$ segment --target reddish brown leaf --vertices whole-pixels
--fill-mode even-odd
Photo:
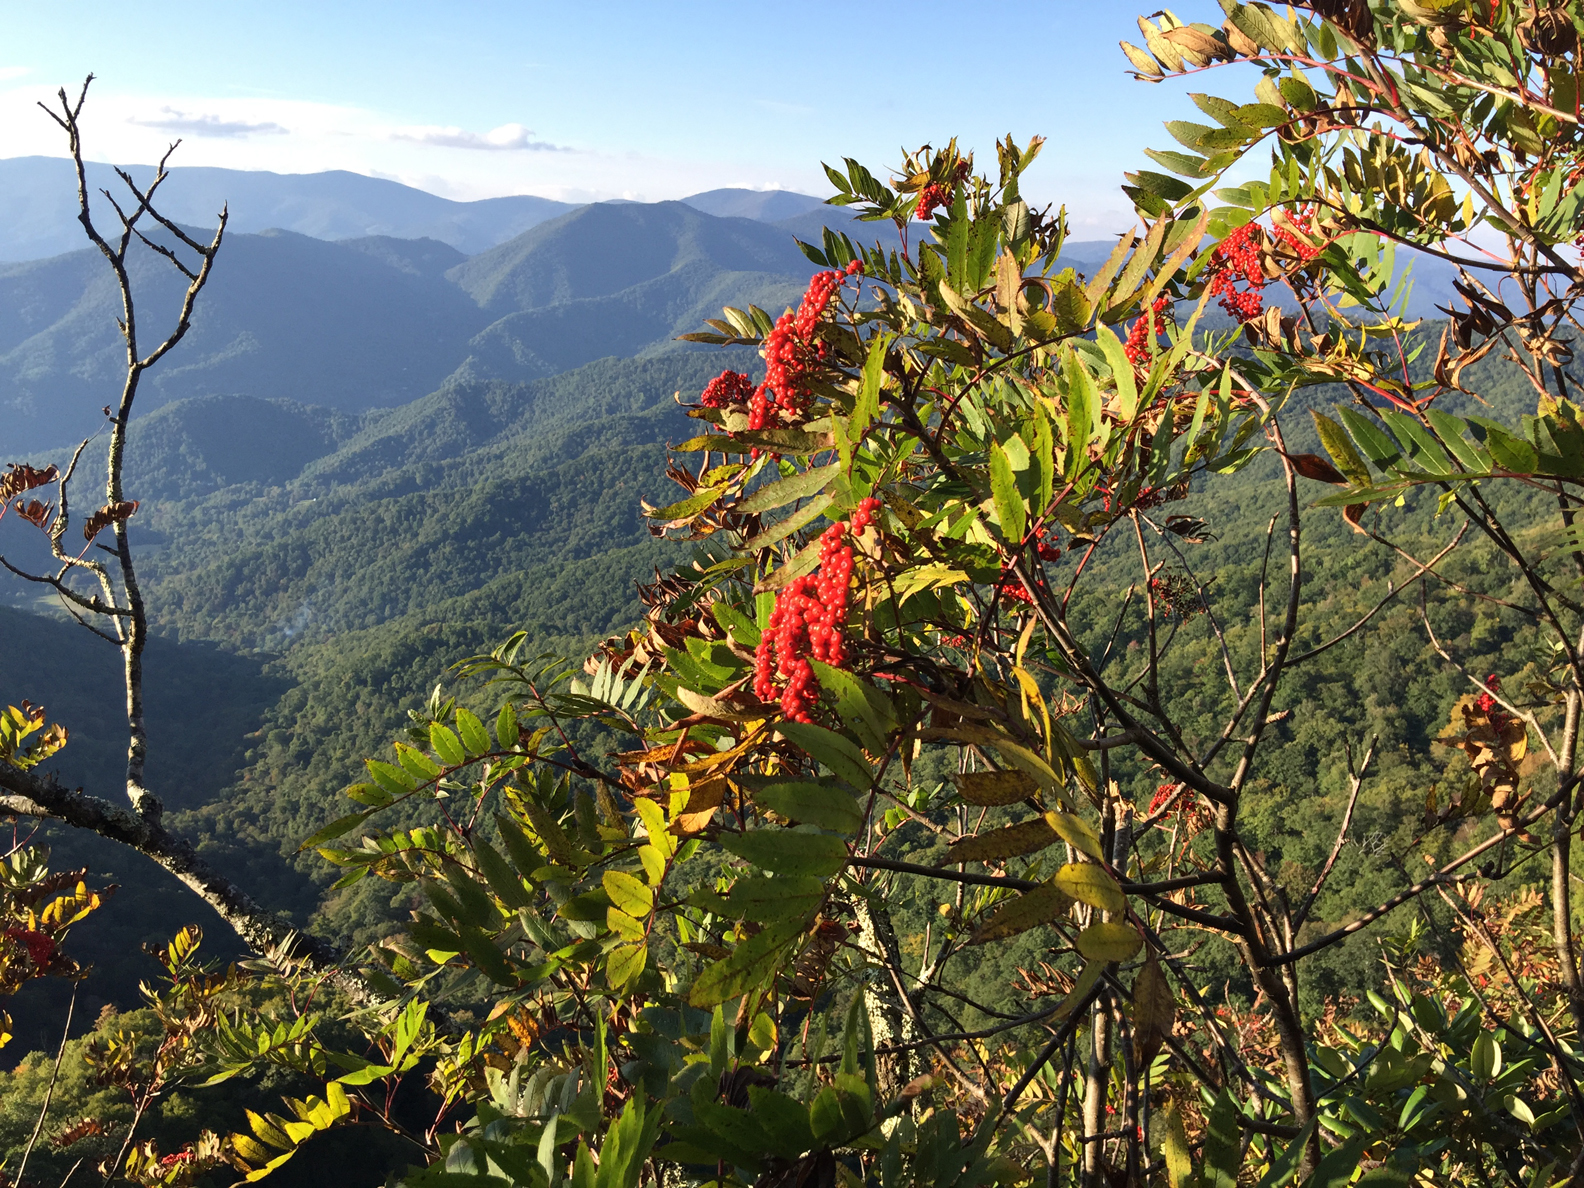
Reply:
[[[1285,455],[1297,473],[1303,477],[1335,485],[1347,485],[1347,478],[1325,458],[1311,453]]]
[[[34,500],[25,502],[20,500],[14,505],[17,514],[40,529],[46,532],[53,512],[53,505],[44,503]]]
[[[104,506],[93,514],[84,526],[84,539],[91,541],[107,526],[127,520],[139,507],[139,501],[123,501]]]
[[[53,465],[41,470],[25,464],[12,463],[7,465],[5,473],[0,476],[0,503],[8,501],[12,498],[34,488],[53,482],[58,476],[57,468]]]

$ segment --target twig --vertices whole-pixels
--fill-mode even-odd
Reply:
[[[78,988],[78,984],[74,982],[62,1035],[40,1112],[23,1154],[14,1181],[19,1185],[25,1184],[25,1169],[44,1125],[58,1079],[65,1048],[69,1039]]]
[[[1360,792],[1363,780],[1373,758],[1377,740],[1372,736],[1357,772],[1352,775],[1350,794],[1336,841],[1316,880],[1293,919],[1291,930],[1296,934],[1307,918],[1309,912],[1331,872],[1343,848]]]

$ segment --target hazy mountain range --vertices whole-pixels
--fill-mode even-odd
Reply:
[[[297,174],[176,166],[162,188],[162,210],[178,222],[211,227],[220,208],[228,206],[231,230],[250,233],[278,228],[317,238],[335,240],[375,235],[438,240],[466,254],[476,254],[574,208],[573,204],[526,194],[467,202],[450,200],[389,180],[343,171]],[[0,262],[32,260],[75,250],[84,242],[74,203],[76,185],[71,162],[63,158],[23,157],[0,160]],[[725,189],[706,192],[681,200],[709,214],[773,221],[799,214],[821,204],[818,198],[787,192]],[[110,165],[93,163],[86,170],[98,213],[99,189],[123,190]],[[151,166],[128,166],[129,173],[143,186],[154,174]]]

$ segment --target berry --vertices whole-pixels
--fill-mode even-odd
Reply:
[[[708,408],[719,408],[731,404],[739,404],[748,402],[754,394],[755,386],[747,375],[726,369],[708,384],[701,395],[701,403]]]
[[[815,340],[817,326],[832,297],[847,278],[864,272],[862,261],[854,260],[843,269],[820,272],[812,278],[796,312],[788,311],[781,316],[765,341],[763,352],[766,364],[766,377],[749,399],[750,430],[766,428],[773,407],[777,406],[796,417],[806,412],[810,397],[806,376],[825,360],[828,350],[826,344]]]
[[[1021,582],[1015,579],[1002,581],[998,588],[1002,596],[1008,600],[1033,605],[1033,598],[1024,587]]]
[[[5,930],[4,936],[7,941],[19,942],[26,948],[31,963],[36,967],[42,969],[53,959],[56,951],[56,943],[52,937],[42,932],[18,927],[12,927]]]
[[[1235,229],[1218,244],[1213,253],[1210,294],[1219,298],[1218,304],[1239,323],[1246,323],[1259,315],[1262,307],[1261,292],[1266,282],[1261,266],[1259,248],[1254,236],[1261,229],[1252,222]],[[1244,281],[1249,287],[1245,290],[1238,290],[1237,285]]]
[[[1491,692],[1482,692],[1476,699],[1475,704],[1480,711],[1489,717],[1496,708],[1497,701]],[[1491,690],[1500,691],[1500,681],[1498,675],[1492,674],[1486,677],[1485,685]]]
[[[1137,319],[1130,329],[1128,338],[1124,348],[1126,356],[1136,369],[1141,369],[1148,364],[1153,339],[1165,331],[1165,319],[1161,316],[1170,304],[1168,295],[1162,294],[1153,304],[1148,314]]]
[[[927,222],[931,219],[936,208],[947,204],[950,200],[949,194],[946,188],[937,183],[932,182],[926,185],[920,193],[916,216],[921,221]]]
[[[820,537],[820,564],[816,574],[796,578],[778,595],[768,626],[755,653],[754,694],[765,702],[775,696],[777,680],[785,682],[779,700],[786,719],[810,723],[820,690],[809,659],[842,668],[848,659],[845,626],[854,554],[847,537],[859,535],[872,524],[881,501],[870,498],[860,501],[850,524],[838,521]]]

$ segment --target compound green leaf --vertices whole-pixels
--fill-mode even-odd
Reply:
[[[839,788],[805,782],[775,783],[752,793],[755,802],[789,820],[851,834],[862,828],[864,817],[863,809],[851,794]]]
[[[823,727],[801,722],[783,721],[777,728],[780,734],[828,769],[836,776],[860,790],[867,790],[873,783],[872,771],[861,749],[847,738]]]
[[[1022,543],[1026,530],[1026,506],[1016,484],[1016,478],[1006,451],[999,442],[992,442],[989,457],[989,469],[992,495],[1003,538],[1014,547]]]
[[[1047,883],[1001,904],[991,916],[971,938],[970,944],[981,944],[1017,935],[1036,927],[1064,917],[1073,905],[1073,899],[1053,884]]]
[[[764,828],[741,834],[728,833],[721,836],[720,842],[725,849],[758,867],[781,875],[823,878],[836,873],[845,865],[848,854],[846,845],[839,837],[784,829]]]
[[[704,969],[689,992],[689,1003],[695,1007],[708,1008],[740,996],[752,987],[771,978],[785,962],[787,946],[802,934],[805,921],[798,919],[772,925],[740,944],[724,959]]]

